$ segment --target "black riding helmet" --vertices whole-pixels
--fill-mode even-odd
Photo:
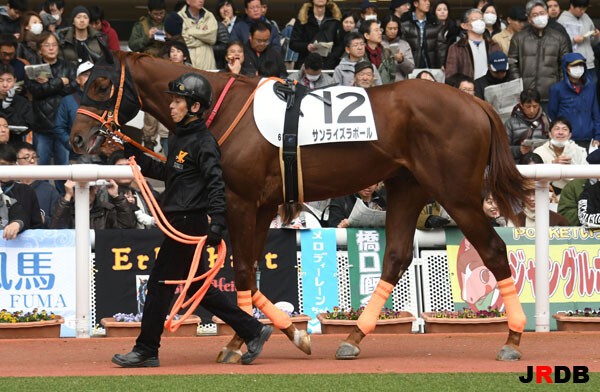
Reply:
[[[168,89],[167,93],[182,96],[188,98],[188,111],[194,102],[199,102],[202,107],[200,111],[201,112],[210,107],[212,100],[212,89],[207,79],[200,74],[192,73],[186,73],[168,83]]]

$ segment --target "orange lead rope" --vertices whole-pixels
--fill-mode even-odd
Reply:
[[[226,246],[224,241],[222,240],[218,248],[218,256],[215,265],[208,271],[200,276],[196,276],[200,264],[201,254],[206,240],[206,236],[191,236],[180,232],[173,227],[168,221],[161,210],[137,164],[134,157],[130,157],[129,161],[135,180],[138,185],[156,223],[164,234],[177,241],[186,244],[197,244],[196,250],[193,257],[188,276],[186,280],[167,280],[162,283],[176,285],[183,284],[184,286],[171,311],[168,318],[165,323],[165,328],[172,332],[176,331],[179,327],[195,310],[199,305],[216,275],[224,264],[226,252]],[[192,283],[202,280],[205,279],[201,288],[186,301],[187,292]],[[180,317],[178,321],[175,317],[181,309],[189,307],[185,314]]]

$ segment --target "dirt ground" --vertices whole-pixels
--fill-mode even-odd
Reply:
[[[282,335],[273,335],[260,356],[251,366],[215,364],[216,355],[230,338],[221,336],[188,338],[163,338],[160,354],[161,368],[129,369],[120,368],[110,362],[113,353],[127,353],[135,343],[133,338],[48,339],[42,341],[33,339],[5,340],[0,343],[0,376],[73,376],[118,375],[193,374],[307,374],[330,373],[390,373],[445,372],[510,372],[525,373],[527,365],[544,365],[587,366],[590,372],[600,372],[600,352],[596,345],[600,338],[600,333],[588,332],[577,333],[569,332],[532,333],[524,334],[522,341],[523,359],[516,362],[499,362],[495,360],[495,355],[505,341],[505,333],[487,334],[461,334],[435,335],[429,334],[391,335],[373,334],[366,337],[361,344],[361,353],[358,359],[349,361],[339,361],[334,358],[336,348],[345,335],[312,335],[312,356],[302,353]]]

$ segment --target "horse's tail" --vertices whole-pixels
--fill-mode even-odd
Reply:
[[[491,128],[491,139],[488,166],[484,181],[484,185],[489,192],[493,195],[500,211],[506,218],[515,221],[515,208],[521,206],[526,194],[526,180],[517,169],[512,154],[511,154],[505,129],[499,116],[489,104],[481,100],[477,100],[479,104],[485,112],[490,122]]]

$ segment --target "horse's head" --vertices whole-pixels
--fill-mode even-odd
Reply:
[[[71,131],[70,142],[75,152],[93,154],[101,152],[108,155],[117,148],[113,138],[112,133],[134,117],[140,109],[140,103],[136,88],[127,68],[125,57],[117,58],[102,44],[103,55],[95,61],[94,66],[85,87],[83,97]]]

